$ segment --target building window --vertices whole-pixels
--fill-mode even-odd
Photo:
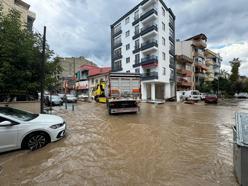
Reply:
[[[94,84],[94,79],[93,80],[92,78],[91,83]]]
[[[126,50],[129,50],[130,48],[130,44],[127,44],[126,46]]]
[[[126,33],[126,37],[129,37],[130,36],[130,32],[129,29]]]
[[[139,25],[138,25],[136,26],[135,27],[135,35],[139,34]]]
[[[140,74],[140,69],[138,67],[136,70],[135,68],[135,73]]]
[[[126,72],[126,73],[130,73],[130,70],[129,70],[127,71]]]
[[[162,22],[162,30],[165,31],[165,24],[166,23]]]
[[[127,58],[126,59],[126,63],[130,63],[130,57],[129,57]]]
[[[135,49],[139,49],[140,46],[139,39],[135,41]]]
[[[165,47],[165,39],[166,38],[162,37],[162,43]]]
[[[125,20],[125,24],[128,24],[130,20],[129,21],[129,17],[128,16]]]
[[[139,10],[137,10],[134,14],[134,20],[140,19],[139,18]]]
[[[139,64],[140,62],[140,54],[136,54],[135,57],[135,64]]]
[[[166,55],[163,51],[162,56],[163,56],[163,60],[166,60]]]
[[[166,69],[167,68],[163,67],[163,75],[166,75]]]
[[[164,17],[165,15],[165,10],[162,6],[162,13]]]
[[[98,79],[95,80],[96,84],[98,83]]]

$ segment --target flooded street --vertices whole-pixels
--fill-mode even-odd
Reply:
[[[44,148],[34,152],[26,151],[16,151],[0,155],[0,185],[106,185],[146,185],[191,186],[204,185],[209,186],[214,185],[233,186],[237,185],[233,172],[232,151],[232,126],[234,122],[234,115],[236,111],[248,111],[248,101],[237,101],[233,100],[216,105],[205,105],[201,103],[194,105],[168,103],[161,105],[141,104],[141,110],[139,114],[111,116],[107,113],[105,105],[93,103],[79,103],[75,108],[74,112],[58,107],[56,113],[66,119],[68,126],[68,134],[64,139],[56,143],[50,144]]]

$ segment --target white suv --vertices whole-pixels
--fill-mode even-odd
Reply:
[[[39,114],[35,114],[24,111],[19,110],[8,107],[0,107],[0,153],[3,152],[22,148],[25,149],[35,150],[45,146],[50,142],[54,142],[64,137],[66,128],[66,123],[61,117],[53,115]]]

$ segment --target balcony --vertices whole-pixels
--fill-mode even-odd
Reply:
[[[135,46],[135,49],[133,50],[133,54],[140,52],[140,50],[141,50],[139,46]]]
[[[134,22],[132,24],[133,26],[139,23],[140,19],[139,17],[134,17]]]
[[[114,43],[113,47],[114,49],[118,48],[122,46],[122,43],[120,42],[118,43]]]
[[[199,40],[194,40],[193,43],[194,46],[199,48],[203,49],[207,47],[206,41],[201,39]]]
[[[183,64],[187,63],[192,64],[193,63],[193,59],[190,58],[184,55],[176,55],[176,59],[178,63],[182,63]]]
[[[172,30],[176,30],[175,29],[174,23],[170,22],[169,21],[169,26]]]
[[[175,54],[175,49],[170,49],[169,52],[173,57]]]
[[[149,22],[157,18],[158,14],[157,10],[156,10],[153,8],[143,14],[141,15],[140,20],[141,21],[144,23]]]
[[[176,79],[174,74],[170,76],[170,82],[175,82]]]
[[[154,50],[157,49],[158,45],[158,44],[157,40],[149,40],[141,44],[141,51],[145,52],[143,51],[147,50],[145,51],[152,49],[150,50]]]
[[[122,54],[115,54],[113,57],[113,59],[114,61],[122,58],[123,57]]]
[[[113,34],[113,37],[117,37],[118,35],[122,34],[122,30],[120,29],[116,30],[115,30]]]
[[[141,65],[140,61],[135,61],[135,64],[132,66],[135,68],[140,66]]]
[[[141,59],[141,65],[144,67],[149,67],[147,66],[152,67],[156,67],[158,64],[158,57],[154,55],[150,56],[148,56],[144,58]]]
[[[158,72],[149,72],[151,73],[147,73],[141,74],[141,78],[143,81],[152,80],[158,79]]]
[[[175,68],[176,65],[175,62],[174,58],[171,57],[170,60],[170,66],[169,64],[170,68]]]
[[[140,32],[136,31],[138,32],[134,32],[133,40],[138,39],[136,38],[140,37]]]
[[[169,36],[169,40],[173,43],[175,43],[175,41],[173,37],[171,36]]]
[[[155,1],[157,0],[145,0],[147,1],[143,1],[141,4],[143,10],[144,10],[150,7],[157,2]]]
[[[209,68],[205,65],[200,63],[196,63],[195,66],[199,68],[207,71],[208,69]]]
[[[206,60],[206,65],[210,66],[215,64],[213,62],[211,59],[207,59],[209,60]]]
[[[157,33],[158,29],[157,25],[155,24],[151,25],[150,25],[142,28],[141,31],[140,35],[143,36],[149,33],[151,33],[148,35]]]
[[[124,69],[120,66],[115,66],[112,68],[112,72],[116,72],[121,71]]]

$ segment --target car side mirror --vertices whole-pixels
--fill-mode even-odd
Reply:
[[[14,125],[9,121],[4,121],[0,123],[0,127],[9,127]]]

